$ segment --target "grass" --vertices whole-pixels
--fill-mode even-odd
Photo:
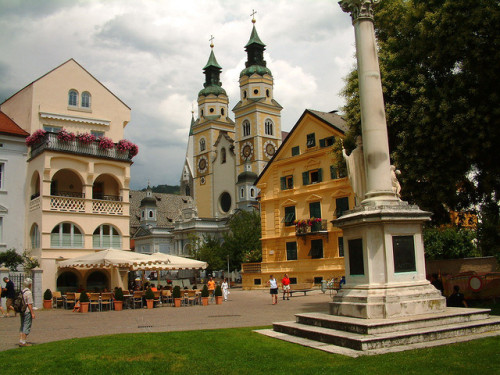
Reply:
[[[130,374],[238,374],[284,374],[288,375],[327,374],[420,374],[500,374],[500,336],[445,346],[366,357],[352,358],[331,354],[270,338],[253,332],[251,328],[233,328],[228,329],[157,333],[125,334],[67,340],[0,352],[1,374],[8,374]]]

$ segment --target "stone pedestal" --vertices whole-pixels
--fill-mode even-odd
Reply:
[[[330,314],[369,319],[389,318],[443,311],[445,307],[445,298],[426,280],[425,263],[422,233],[422,224],[429,219],[429,214],[417,208],[400,201],[397,205],[379,206],[360,206],[335,221],[335,226],[342,228],[343,232],[345,254],[346,284],[333,299],[330,305]]]

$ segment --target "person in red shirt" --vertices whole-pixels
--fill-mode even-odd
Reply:
[[[287,300],[291,299],[290,298],[290,279],[289,279],[287,274],[285,274],[281,281],[283,290],[283,300],[285,300],[285,293],[287,296]]]

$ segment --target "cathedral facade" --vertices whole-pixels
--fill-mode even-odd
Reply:
[[[238,209],[246,210],[256,206],[258,190],[253,184],[281,144],[281,120],[280,113],[282,108],[274,99],[274,86],[272,73],[267,67],[264,58],[265,45],[259,37],[254,24],[249,40],[245,47],[247,60],[239,78],[240,100],[232,109],[235,120],[230,119],[228,110],[229,100],[220,80],[221,67],[217,61],[213,49],[213,43],[208,61],[203,70],[205,77],[204,87],[198,94],[198,119],[192,118],[187,150],[180,183],[182,195],[192,196],[197,210],[197,216],[201,218],[227,218]]]

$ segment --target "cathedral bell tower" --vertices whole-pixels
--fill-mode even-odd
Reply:
[[[253,26],[249,41],[246,45],[247,59],[245,67],[241,72],[239,80],[240,90],[240,100],[233,109],[235,115],[236,129],[235,133],[237,176],[245,172],[252,172],[259,175],[276,152],[281,143],[281,120],[280,113],[283,107],[273,99],[273,76],[264,59],[265,44],[259,38],[255,25],[255,18],[252,19]]]
[[[228,190],[218,179],[214,178],[222,156],[217,148],[219,138],[221,133],[227,135],[232,139],[234,135],[234,123],[228,116],[228,97],[220,81],[221,66],[217,62],[213,49],[214,45],[210,43],[211,51],[207,64],[203,68],[205,79],[204,88],[198,93],[198,118],[192,126],[193,146],[193,170],[194,178],[193,183],[194,197],[199,217],[211,218],[227,216],[235,209],[234,193],[234,177],[227,176],[232,182],[232,189]],[[234,147],[224,149],[224,158],[231,157],[230,152],[234,153]]]

